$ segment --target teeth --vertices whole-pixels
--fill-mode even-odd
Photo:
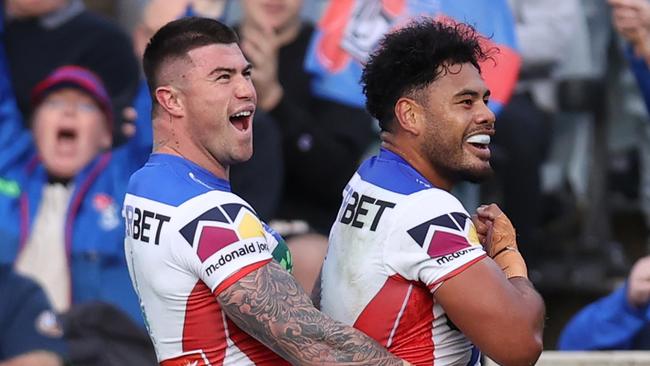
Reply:
[[[477,134],[479,135],[474,135],[468,138],[466,142],[477,144],[482,144],[486,145],[490,143],[491,139],[490,135],[484,134]]]
[[[252,114],[251,111],[242,111],[232,115],[233,118],[242,117],[247,117],[251,115]]]

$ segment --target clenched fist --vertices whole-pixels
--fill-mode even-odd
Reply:
[[[506,275],[507,278],[518,277],[527,277],[527,270],[526,265],[521,255],[518,250],[516,239],[516,232],[510,221],[507,217],[496,204],[480,206],[477,210],[476,214],[471,217],[476,228],[479,239],[489,257],[493,259],[500,267]]]

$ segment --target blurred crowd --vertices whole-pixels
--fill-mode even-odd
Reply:
[[[143,165],[152,149],[151,100],[139,63],[149,38],[167,22],[185,16],[202,16],[222,20],[236,29],[243,52],[254,67],[252,77],[259,99],[254,121],[254,152],[252,160],[231,169],[231,189],[253,205],[259,216],[285,237],[293,256],[294,276],[310,292],[326,252],[328,231],[336,217],[344,187],[362,159],[379,150],[378,126],[365,110],[358,80],[361,65],[382,35],[411,18],[424,15],[469,22],[487,37],[486,46],[499,50],[481,69],[492,94],[490,106],[497,115],[496,136],[492,141],[494,177],[485,184],[461,186],[456,193],[470,211],[485,202],[498,202],[517,228],[519,246],[529,266],[531,281],[541,290],[595,291],[604,297],[571,320],[557,347],[563,349],[650,349],[650,239],[650,16],[650,0],[405,0],[401,1],[253,0],[148,0],[111,2],[71,0],[5,0],[0,55],[0,355],[0,365],[117,364],[156,364],[125,262],[121,206],[130,174]]]

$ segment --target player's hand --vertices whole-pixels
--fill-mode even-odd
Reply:
[[[647,304],[650,300],[650,256],[646,256],[638,260],[634,265],[630,273],[628,280],[628,286],[627,297],[630,304],[635,307],[639,308]]]
[[[516,232],[511,222],[496,204],[479,206],[473,219],[479,239],[487,253],[500,267],[508,278],[515,277],[527,277],[527,269],[524,261],[518,250],[516,239]]]
[[[488,205],[483,205],[477,208],[476,215],[476,220],[475,224],[479,238],[489,256],[492,258],[507,246],[517,249],[516,236],[515,230],[510,221],[507,217],[495,203]]]

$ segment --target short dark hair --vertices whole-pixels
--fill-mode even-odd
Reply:
[[[186,57],[188,52],[193,49],[212,44],[230,44],[239,42],[238,36],[231,28],[216,20],[207,18],[195,17],[186,17],[171,22],[159,29],[148,42],[143,57],[143,68],[154,105],[157,103],[154,94],[155,90],[158,85],[158,75],[161,65],[169,59]]]
[[[427,17],[413,21],[404,27],[386,35],[381,41],[378,49],[371,55],[362,72],[361,81],[366,99],[366,107],[369,113],[378,120],[382,130],[389,130],[394,118],[394,106],[398,99],[403,96],[425,88],[437,79],[451,64],[471,63],[480,71],[479,62],[489,57],[480,44],[480,36],[472,26],[462,23],[443,23]]]

